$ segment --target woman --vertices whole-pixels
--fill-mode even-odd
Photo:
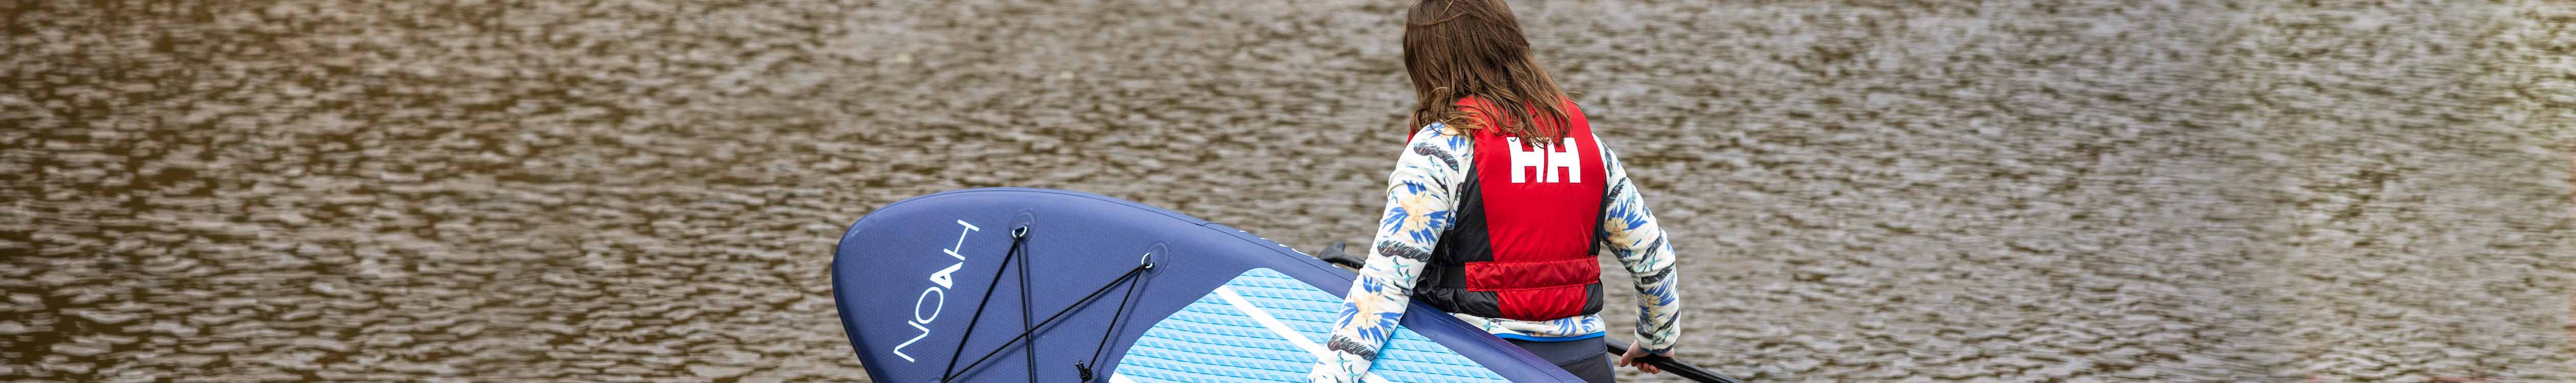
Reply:
[[[1632,275],[1640,298],[1639,338],[1618,361],[1649,373],[1661,372],[1633,359],[1648,354],[1669,354],[1678,339],[1679,300],[1674,278],[1674,258],[1663,234],[1614,156],[1599,145],[1582,112],[1532,60],[1529,46],[1508,6],[1500,0],[1424,0],[1407,11],[1403,58],[1418,99],[1410,125],[1417,127],[1390,178],[1387,210],[1327,347],[1331,352],[1308,376],[1312,382],[1359,382],[1395,328],[1408,303],[1417,298],[1525,349],[1593,383],[1615,380],[1603,340],[1601,270],[1594,254],[1607,249]]]

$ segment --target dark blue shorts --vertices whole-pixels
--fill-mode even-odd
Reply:
[[[1604,337],[1594,337],[1589,339],[1558,342],[1542,342],[1508,339],[1509,342],[1526,350],[1591,383],[1609,383],[1616,382],[1612,356],[1606,350],[1606,342]]]

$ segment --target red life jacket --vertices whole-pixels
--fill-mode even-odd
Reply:
[[[1602,307],[1601,269],[1595,258],[1601,240],[1599,226],[1606,201],[1607,170],[1599,147],[1582,112],[1569,101],[1561,106],[1567,116],[1562,138],[1542,149],[1529,144],[1527,138],[1507,136],[1490,117],[1503,114],[1486,103],[1470,98],[1459,102],[1461,107],[1478,108],[1484,128],[1470,132],[1474,145],[1468,178],[1461,183],[1453,226],[1440,237],[1415,292],[1417,299],[1448,312],[1503,319],[1542,321],[1597,313]],[[1541,117],[1532,123],[1555,124]]]

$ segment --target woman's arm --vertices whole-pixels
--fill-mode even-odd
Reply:
[[[1360,382],[1388,338],[1393,334],[1405,310],[1419,275],[1441,233],[1452,226],[1453,195],[1464,175],[1465,146],[1470,144],[1462,137],[1444,134],[1442,124],[1432,124],[1414,134],[1390,177],[1386,207],[1362,270],[1346,295],[1346,302],[1326,347],[1329,351],[1308,376],[1308,382]]]
[[[1675,275],[1675,259],[1664,232],[1648,209],[1637,188],[1613,153],[1604,148],[1604,161],[1609,173],[1608,199],[1600,229],[1609,251],[1632,273],[1635,289],[1640,296],[1637,333],[1641,349],[1656,354],[1668,354],[1678,341],[1679,329],[1677,325],[1681,305]]]

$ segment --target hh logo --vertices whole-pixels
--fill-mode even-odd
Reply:
[[[1538,183],[1582,183],[1580,172],[1581,165],[1579,149],[1571,138],[1561,138],[1559,143],[1543,148],[1535,148],[1521,144],[1520,138],[1506,137],[1508,146],[1514,151],[1509,155],[1512,169],[1510,181],[1514,183],[1522,183],[1529,182],[1529,173],[1536,173]]]

